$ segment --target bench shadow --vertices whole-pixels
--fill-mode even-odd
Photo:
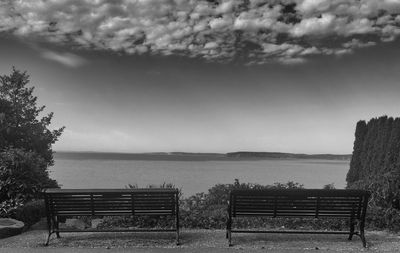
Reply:
[[[57,238],[53,234],[48,247],[72,247],[95,248],[122,248],[149,247],[172,248],[205,248],[209,247],[224,248],[229,248],[228,241],[225,237],[225,231],[219,230],[203,230],[199,231],[195,230],[188,230],[180,232],[180,245],[176,246],[175,233],[151,233],[147,232],[133,233],[110,232],[94,233],[85,232],[79,233],[61,233],[61,238]],[[302,249],[306,248],[333,249],[337,247],[350,250],[363,250],[361,239],[357,236],[353,236],[353,240],[349,241],[346,235],[320,235],[298,234],[256,234],[234,233],[232,237],[233,248],[240,249],[250,248],[254,249],[275,248]],[[372,232],[366,234],[368,247],[380,247],[388,243],[397,243],[399,237],[395,236],[389,237],[384,233],[376,233]],[[43,241],[36,241],[34,247],[43,247],[47,234],[43,233]]]
[[[61,238],[57,238],[56,235],[52,235],[49,245],[51,247],[106,247],[114,248],[137,247],[145,247],[149,246],[164,247],[169,247],[176,246],[176,240],[175,233],[155,233],[143,232],[137,233],[123,232],[125,233],[117,232],[99,232],[95,233],[89,232],[80,232],[78,233],[60,233]],[[44,241],[40,243],[44,247]]]
[[[354,236],[352,240],[348,240],[347,235],[332,235],[326,236],[326,235],[284,234],[234,234],[232,237],[232,241],[234,246],[244,246],[242,247],[251,246],[260,246],[283,245],[296,247],[299,245],[305,246],[304,245],[314,246],[317,245],[331,245],[338,244],[344,245],[362,247],[362,241],[358,236]]]

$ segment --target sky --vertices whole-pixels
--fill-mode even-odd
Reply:
[[[39,105],[46,105],[46,112],[55,112],[51,128],[67,127],[53,149],[59,151],[144,152],[171,152],[175,151],[198,152],[268,151],[275,152],[348,154],[352,152],[356,122],[386,115],[399,118],[400,110],[400,0],[242,0],[207,1],[203,0],[124,0],[113,1],[93,0],[0,0],[0,75],[10,74],[12,66],[28,72]]]

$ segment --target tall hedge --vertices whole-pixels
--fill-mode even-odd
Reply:
[[[395,230],[400,230],[400,214],[399,210],[400,190],[400,118],[395,118],[383,116],[381,117],[372,119],[367,122],[363,121],[359,121],[356,126],[354,146],[352,158],[346,179],[348,188],[358,188],[370,190],[372,193],[371,200],[369,204],[370,220],[376,225],[380,224],[381,227],[387,228]]]

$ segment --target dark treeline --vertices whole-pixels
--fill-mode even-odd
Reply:
[[[359,121],[356,127],[353,153],[348,173],[346,177],[348,188],[362,188],[372,191],[372,197],[370,203],[370,208],[377,218],[381,216],[384,220],[378,221],[389,226],[394,222],[393,217],[399,217],[397,210],[399,208],[400,190],[400,118],[395,118],[384,116],[378,118],[374,118],[367,122],[363,121]]]
[[[353,155],[351,160],[350,169],[347,176],[347,182],[351,184],[356,181],[382,176],[382,174],[387,173],[399,172],[400,162],[400,118],[393,118],[385,116],[372,119],[367,123],[364,121],[358,121],[356,129]]]

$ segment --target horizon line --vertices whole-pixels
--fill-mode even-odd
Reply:
[[[158,151],[144,152],[140,152],[108,151],[93,151],[89,150],[85,151],[69,150],[53,150],[54,153],[101,153],[122,154],[167,154],[167,155],[176,153],[197,154],[206,154],[225,155],[231,153],[268,153],[285,154],[306,155],[332,155],[343,156],[352,155],[352,153],[319,153],[300,153],[286,152],[264,151],[241,151],[219,152],[199,152],[177,151]]]

